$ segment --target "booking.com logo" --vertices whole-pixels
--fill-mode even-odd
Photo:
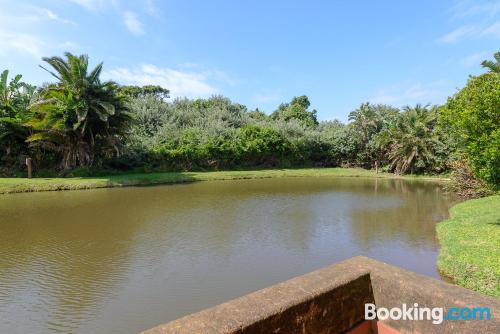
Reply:
[[[490,320],[491,314],[489,307],[476,307],[472,308],[464,307],[451,307],[446,311],[441,307],[436,307],[432,308],[426,307],[419,307],[418,303],[415,303],[410,307],[403,303],[401,307],[388,308],[380,307],[377,308],[375,304],[367,303],[365,306],[365,320],[372,320],[376,319],[381,320],[385,320],[389,319],[396,320],[432,320],[432,324],[440,324],[444,321],[451,320],[451,321],[466,320]]]

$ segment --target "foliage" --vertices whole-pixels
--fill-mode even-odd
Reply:
[[[258,110],[248,111],[244,106],[232,103],[229,99],[217,96],[204,100],[195,100],[177,99],[170,103],[164,101],[153,96],[131,100],[130,108],[137,119],[129,140],[131,161],[146,161],[151,168],[159,169],[227,168],[261,166],[286,166],[311,164],[325,166],[334,166],[344,160],[332,145],[337,145],[340,153],[349,146],[349,141],[344,130],[341,144],[338,136],[329,128],[329,138],[325,138],[317,126],[313,127],[299,118],[269,117]],[[305,110],[308,102],[307,98],[297,98],[288,105],[303,103]],[[337,123],[337,127],[344,128],[343,124]]]
[[[283,104],[269,117],[257,110],[249,111],[243,106],[232,103],[229,99],[217,96],[204,100],[194,100],[178,99],[170,103],[151,95],[143,98],[133,99],[129,106],[135,116],[136,122],[132,129],[129,142],[131,168],[139,167],[144,162],[153,169],[165,170],[172,169],[227,168],[261,166],[267,167],[304,165],[325,166],[370,166],[375,159],[385,164],[393,161],[386,157],[388,143],[384,146],[380,144],[382,134],[390,128],[394,130],[414,131],[412,139],[424,135],[413,128],[417,123],[397,128],[395,124],[407,124],[407,117],[397,109],[389,106],[364,104],[356,111],[351,114],[352,124],[345,125],[337,121],[329,122],[313,122],[312,113],[308,111],[310,101],[304,96],[294,98],[290,103]],[[408,167],[415,165],[421,160],[425,160],[425,164],[420,163],[413,171],[418,172],[426,171],[441,172],[446,162],[419,154],[409,162]],[[432,153],[440,154],[436,148],[444,146],[437,135],[433,135]],[[400,173],[406,172],[406,168],[396,170]],[[301,109],[301,113],[295,114],[292,111]],[[399,151],[392,152],[395,159]],[[373,119],[368,121],[367,114]]]
[[[157,85],[147,85],[143,86],[120,86],[119,89],[120,93],[129,97],[138,98],[145,97],[149,95],[156,97],[156,98],[165,99],[169,98],[169,90]]]
[[[500,52],[496,52],[494,55],[495,61],[485,60],[480,64],[485,68],[487,68],[490,72],[500,74]]]
[[[3,152],[0,159],[0,163],[5,163],[9,160],[16,160],[15,156],[21,154],[26,153],[24,142],[29,134],[28,129],[22,125],[27,119],[27,107],[35,91],[35,87],[27,84],[21,81],[22,75],[17,75],[8,82],[8,70],[4,70],[0,76],[0,152]]]
[[[455,135],[460,146],[466,153],[472,169],[477,176],[489,183],[495,185],[500,185],[500,74],[491,72],[470,78],[466,86],[452,97],[448,101],[441,111],[441,119],[442,127],[449,127]]]
[[[359,108],[349,114],[350,125],[353,129],[353,137],[357,143],[357,158],[356,160],[358,164],[366,167],[370,167],[375,164],[383,163],[387,163],[385,156],[386,154],[384,146],[381,146],[379,138],[380,134],[387,130],[389,126],[395,123],[399,115],[399,109],[390,106],[381,104],[373,105],[369,103],[363,103]]]
[[[492,194],[494,192],[489,189],[483,180],[477,178],[472,171],[465,158],[450,161],[450,166],[452,171],[451,176],[451,180],[445,185],[445,189],[456,196],[463,199],[468,199],[484,197]]]
[[[310,103],[308,97],[304,95],[300,96],[294,97],[290,103],[285,103],[280,105],[276,111],[271,114],[271,119],[280,119],[286,121],[294,119],[299,121],[305,125],[309,127],[313,127],[318,124],[317,117],[317,111],[315,110],[309,111]]]
[[[66,52],[65,58],[55,57],[42,59],[52,68],[48,70],[58,81],[36,89],[22,82],[20,76],[7,80],[8,72],[3,72],[0,82],[0,169],[0,173],[5,174],[5,170],[19,171],[20,161],[27,155],[32,156],[39,174],[58,165],[57,169],[67,176],[81,171],[92,175],[101,170],[115,171],[126,170],[180,170],[309,166],[333,167],[338,166],[354,166],[394,172],[398,174],[410,173],[425,174],[447,172],[451,161],[460,156],[459,148],[463,149],[473,170],[477,175],[491,183],[498,183],[499,163],[499,96],[498,62],[486,61],[482,64],[492,72],[469,80],[468,86],[448,101],[439,114],[436,107],[418,105],[401,110],[388,105],[364,103],[349,114],[349,123],[345,124],[337,121],[319,121],[307,95],[296,96],[291,101],[281,104],[269,115],[258,109],[251,110],[222,96],[216,96],[206,99],[169,99],[169,90],[159,86],[119,86],[112,82],[100,82],[101,64],[89,70],[87,56],[75,56]]]
[[[65,168],[92,165],[96,155],[112,169],[127,170],[139,168],[153,170],[185,170],[214,168],[261,167],[287,167],[300,165],[327,166],[373,166],[374,162],[391,166],[386,144],[382,145],[383,134],[390,130],[398,130],[396,125],[404,113],[390,106],[364,104],[350,115],[351,123],[346,125],[337,121],[317,122],[315,110],[309,112],[310,102],[306,96],[295,97],[288,103],[281,104],[275,112],[269,116],[258,110],[248,111],[246,107],[221,96],[214,96],[208,99],[179,99],[169,102],[156,93],[146,93],[130,98],[128,103],[123,100],[123,87],[117,88],[113,85],[101,87],[99,82],[84,85],[85,89],[71,83],[72,77],[63,82],[42,87],[38,100],[32,106],[32,118],[28,123],[35,132],[27,141],[59,152]],[[104,121],[93,109],[86,106],[101,105],[102,100],[88,101],[88,97],[116,101],[124,111],[129,110],[134,120],[129,131],[112,133],[125,140],[124,155],[106,160],[106,135],[98,131],[108,126],[98,126]],[[429,161],[426,165],[414,169],[414,172],[441,171]],[[399,130],[410,131],[411,127],[400,127]],[[84,97],[83,101],[75,99],[76,95]],[[76,62],[73,66],[83,66]],[[97,95],[93,90],[101,92]]]
[[[61,167],[67,169],[79,166],[90,166],[100,157],[119,153],[119,145],[122,137],[126,132],[131,119],[125,104],[125,98],[117,94],[118,86],[113,82],[101,82],[99,77],[102,70],[102,63],[96,66],[92,71],[88,72],[88,55],[77,56],[67,53],[65,59],[59,57],[43,58],[53,69],[50,73],[58,79],[57,83],[47,85],[41,89],[38,100],[31,105],[32,117],[27,124],[35,131],[27,140],[32,146],[39,146],[56,152],[61,155]]]
[[[438,114],[436,107],[422,106],[417,104],[415,107],[406,106],[393,123],[377,137],[378,147],[386,147],[386,151],[390,166],[390,170],[394,170],[398,174],[404,174],[409,170],[413,172],[425,170],[431,170],[436,164],[436,153],[440,147],[444,145],[435,129]]]

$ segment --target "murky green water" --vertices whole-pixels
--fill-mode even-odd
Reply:
[[[435,263],[438,247],[435,237],[435,223],[446,217],[451,201],[442,194],[439,185],[427,182],[349,178],[287,178],[276,179],[204,182],[170,186],[6,195],[0,198],[0,333],[133,333],[350,257],[362,254],[424,274],[437,277]]]

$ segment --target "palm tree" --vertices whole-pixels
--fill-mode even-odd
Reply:
[[[24,142],[29,133],[27,128],[23,126],[25,120],[27,115],[26,109],[35,91],[35,87],[27,84],[21,81],[22,75],[16,75],[12,80],[8,81],[9,70],[4,70],[0,75],[0,149],[4,150],[7,157],[10,154],[13,147],[17,146],[18,148],[24,146]]]
[[[348,120],[352,122],[353,126],[361,130],[362,135],[363,143],[367,144],[366,143],[372,130],[377,128],[377,114],[374,108],[367,102],[362,104],[358,109],[349,113]]]
[[[494,55],[495,61],[485,60],[480,64],[485,68],[489,69],[490,72],[495,73],[500,73],[500,52],[496,52]]]
[[[111,81],[101,82],[100,77],[102,69],[102,62],[88,73],[88,55],[75,56],[70,53],[65,53],[66,59],[58,57],[42,58],[53,70],[44,69],[58,79],[58,83],[46,85],[41,91],[39,100],[32,104],[33,119],[27,123],[37,132],[32,135],[27,140],[31,145],[43,147],[61,154],[62,158],[61,167],[65,169],[81,166],[91,166],[95,161],[96,156],[110,155],[114,153],[119,154],[119,145],[122,136],[127,131],[131,118],[125,103],[127,98],[118,93],[118,85]]]
[[[409,169],[413,171],[416,166],[423,165],[433,159],[434,146],[439,145],[439,139],[434,132],[434,128],[437,118],[437,111],[436,107],[422,106],[418,104],[414,107],[405,107],[394,125],[381,133],[378,137],[378,145],[387,147],[387,156],[390,163],[390,168],[397,174],[405,174]]]
[[[378,169],[384,158],[385,147],[377,145],[378,142],[376,138],[380,135],[378,134],[388,128],[397,118],[399,114],[399,110],[393,107],[387,105],[379,104],[374,105],[367,102],[362,104],[359,108],[349,114],[349,120],[353,122],[351,124],[355,131],[360,134],[360,145],[357,158],[359,163],[363,164],[365,167],[372,166],[378,171]]]

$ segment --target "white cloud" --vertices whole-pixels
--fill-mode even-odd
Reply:
[[[63,52],[70,51],[68,52],[78,53],[78,51],[81,51],[81,47],[76,43],[71,41],[64,41],[66,42],[58,43],[57,46],[58,50],[59,49],[58,53],[61,51],[65,51]]]
[[[92,10],[96,8],[99,5],[101,1],[89,0],[69,0],[69,1],[86,8],[86,9],[90,9]]]
[[[279,94],[275,93],[257,93],[259,94],[255,94],[253,97],[254,102],[259,103],[269,103],[279,101],[281,100],[281,96]]]
[[[217,69],[208,69],[202,65],[194,62],[185,62],[177,65],[177,69],[178,68],[186,70],[196,71],[202,74],[207,77],[213,78],[214,80],[230,86],[234,86],[239,85],[240,81],[229,75],[225,72]]]
[[[158,11],[159,11],[155,3],[154,4],[154,0],[143,0],[143,5],[145,12],[154,17],[158,17]]]
[[[222,83],[231,86],[235,86],[239,84],[239,81],[230,76],[226,73],[222,71],[214,69],[215,70],[208,70],[203,72],[204,75]]]
[[[462,39],[463,39],[472,35],[477,31],[477,28],[471,25],[467,25],[456,29],[449,33],[444,35],[438,39],[439,42],[449,44],[455,43]]]
[[[492,17],[499,13],[500,13],[500,1],[489,1],[480,3],[476,1],[477,2],[467,1],[459,1],[456,5],[452,7],[450,11],[454,18],[461,18],[473,16],[487,16]]]
[[[49,20],[62,23],[65,24],[69,24],[76,25],[76,23],[75,22],[70,20],[64,19],[60,17],[52,11],[48,9],[44,8],[35,8],[39,15],[38,17],[42,17],[42,16]]]
[[[13,52],[16,56],[19,54],[27,54],[39,58],[43,54],[43,50],[45,43],[35,34],[13,27],[17,27],[16,23],[21,22],[21,26],[25,29],[25,26],[30,26],[29,21],[33,17],[14,15],[8,15],[5,13],[0,12],[0,40],[2,41],[2,45],[0,49],[0,55],[10,56]]]
[[[23,33],[19,33],[3,30],[0,27],[0,39],[2,42],[2,46],[0,49],[0,54],[4,53],[7,54],[11,52],[14,52],[22,54],[28,54],[36,58],[40,58],[44,53],[43,51],[45,44],[41,39],[34,35]]]
[[[500,21],[498,21],[487,27],[485,29],[481,31],[480,35],[483,36],[498,38],[500,38]]]
[[[118,6],[118,0],[69,0],[69,1],[81,6],[87,9],[87,10],[91,10],[93,11],[101,9],[110,5],[114,6]]]
[[[133,34],[137,36],[145,34],[143,23],[139,19],[137,13],[131,10],[124,10],[122,11],[119,0],[67,0],[81,6],[88,10],[92,11],[96,11],[106,9],[110,7],[119,15],[121,15],[124,23],[127,29]],[[155,15],[156,12],[154,2],[151,0],[143,0],[142,2],[144,11],[151,15]]]
[[[460,60],[460,63],[465,66],[473,66],[478,65],[484,60],[490,57],[491,53],[489,52],[484,51],[482,52],[475,53],[465,57]]]
[[[61,43],[57,41],[53,40],[49,36],[39,33],[40,27],[48,20],[65,24],[77,24],[72,21],[64,19],[59,16],[49,9],[31,6],[24,6],[22,13],[12,10],[8,15],[0,12],[0,39],[2,43],[0,50],[0,55],[17,57],[19,55],[28,55],[38,59],[49,54],[60,47]]]
[[[0,49],[0,55],[4,56],[13,57],[28,55],[33,57],[38,60],[44,56],[51,55],[57,50],[57,52],[62,50],[67,51],[76,48],[76,46],[73,42],[69,41],[62,43],[56,43],[45,40],[44,37],[37,34],[13,31],[0,27],[0,39],[2,42],[2,46]]]
[[[51,21],[59,23],[67,24],[76,25],[76,22],[61,17],[51,10],[45,8],[33,6],[21,6],[18,11],[14,10],[10,10],[7,15],[3,15],[0,12],[0,18],[3,22],[1,23],[15,24],[24,27],[44,21]],[[20,9],[22,14],[17,13]]]
[[[210,84],[208,81],[211,78],[204,73],[185,72],[169,68],[162,68],[149,64],[143,64],[137,69],[117,68],[104,73],[104,77],[110,79],[114,80],[122,84],[135,85],[159,85],[170,90],[172,97],[186,97],[190,98],[207,97],[219,93],[219,89]]]
[[[137,14],[131,11],[125,11],[123,14],[124,22],[128,30],[133,34],[138,36],[144,34],[143,24],[141,23],[137,17]]]
[[[448,11],[453,19],[457,19],[464,20],[464,19],[473,20],[440,37],[437,41],[441,43],[450,44],[456,43],[465,39],[491,38],[500,39],[500,22],[497,15],[500,11],[500,0],[490,1],[475,1],[465,0],[459,2]]]
[[[405,83],[381,89],[368,100],[373,103],[381,103],[399,105],[411,105],[417,103],[442,103],[449,94],[451,90],[449,82],[441,80],[425,83]]]
[[[451,44],[456,43],[464,39],[469,38],[479,38],[490,37],[500,39],[500,21],[498,21],[486,26],[484,25],[466,25],[456,29],[450,33],[446,34],[438,39],[439,42],[447,44]]]

